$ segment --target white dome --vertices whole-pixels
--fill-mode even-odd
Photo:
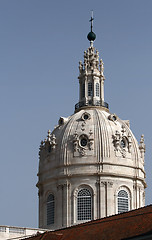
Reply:
[[[39,189],[39,227],[54,229],[70,226],[78,223],[103,217],[144,206],[145,202],[145,193],[144,189],[146,186],[145,180],[144,163],[145,143],[142,135],[139,145],[129,126],[129,121],[124,121],[114,114],[109,113],[108,104],[104,102],[104,82],[105,78],[103,72],[104,68],[102,59],[99,63],[99,53],[94,48],[91,42],[91,45],[84,54],[84,64],[79,63],[79,72],[80,98],[75,107],[75,113],[68,118],[60,117],[58,125],[52,132],[48,131],[47,139],[41,142],[39,155],[40,155],[39,169],[37,186]]]
[[[57,126],[41,148],[42,163],[40,161],[40,172],[44,170],[46,166],[50,173],[49,178],[60,177],[65,174],[64,173],[63,169],[66,164],[66,176],[74,176],[87,174],[96,175],[101,174],[101,176],[104,174],[111,176],[123,176],[131,178],[139,178],[144,184],[145,182],[144,163],[138,143],[129,127],[129,121],[124,121],[118,118],[115,114],[111,114],[102,108],[88,108],[79,111],[68,118],[60,118],[58,127]],[[54,137],[55,144],[52,148],[51,141],[53,135]],[[43,161],[49,161],[49,165],[45,165]],[[77,171],[71,166],[77,166]]]

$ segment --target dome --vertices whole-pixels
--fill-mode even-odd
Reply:
[[[111,114],[108,110],[103,107],[98,107],[84,107],[71,116],[67,118],[60,117],[58,124],[52,132],[48,131],[47,139],[41,143],[40,149],[40,153],[39,174],[38,172],[39,181],[37,185],[39,189],[40,221],[40,227],[53,229],[57,229],[69,226],[90,220],[108,216],[144,206],[145,202],[145,195],[144,188],[146,188],[144,166],[144,159],[145,145],[142,137],[139,145],[130,128],[129,121],[122,120],[115,114]],[[49,222],[49,213],[51,208],[54,209],[53,218],[53,222]],[[53,206],[47,202],[50,194],[53,199]],[[84,206],[85,199],[87,207]],[[82,206],[78,207],[80,203]]]
[[[39,154],[40,159],[39,164],[38,181],[37,186],[39,190],[39,228],[58,229],[87,221],[109,216],[144,206],[145,202],[145,191],[146,185],[145,178],[144,163],[145,147],[143,134],[139,144],[138,143],[130,128],[128,120],[121,120],[116,114],[110,113],[108,104],[104,99],[104,67],[102,59],[99,60],[99,53],[93,46],[93,41],[90,46],[84,53],[84,62],[79,61],[79,86],[80,90],[79,101],[75,106],[75,110],[74,114],[68,117],[60,117],[58,124],[51,133],[50,129],[46,139],[41,142]]]
[[[67,118],[60,118],[58,126],[55,128],[46,141],[44,146],[41,146],[41,155],[46,154],[44,161],[49,162],[46,166],[50,173],[49,180],[53,179],[54,177],[59,178],[64,174],[64,165],[66,165],[66,176],[78,177],[78,176],[87,174],[96,176],[101,175],[122,177],[125,175],[125,178],[138,178],[145,185],[145,176],[143,164],[144,163],[142,158],[138,143],[129,127],[129,121],[123,121],[115,114],[110,114],[109,111],[105,110],[101,107],[97,108],[98,107],[91,108],[87,107],[79,111]],[[40,168],[45,169],[45,163],[41,162]],[[51,145],[51,139],[54,135],[54,146]],[[138,168],[138,174],[136,173]]]

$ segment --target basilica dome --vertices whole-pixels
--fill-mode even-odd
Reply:
[[[52,133],[48,132],[48,136],[45,142],[45,147],[41,146],[42,150],[41,155],[48,153],[48,157],[45,156],[44,161],[49,163],[46,166],[50,172],[49,179],[63,177],[64,173],[64,167],[66,164],[66,174],[69,178],[87,174],[94,175],[118,176],[128,178],[137,178],[144,183],[145,174],[143,165],[145,160],[142,158],[141,143],[140,146],[129,127],[129,121],[123,121],[115,114],[111,114],[108,110],[101,107],[84,107],[68,118],[60,118],[57,126]],[[40,162],[42,169],[45,166],[44,162]],[[52,145],[53,137],[54,139],[54,145]],[[142,135],[141,141],[143,141],[143,137]]]
[[[38,181],[37,186],[39,190],[39,227],[43,228],[58,229],[87,221],[120,213],[144,206],[145,202],[145,190],[146,184],[145,180],[144,161],[145,147],[143,134],[139,144],[130,129],[130,125],[128,120],[122,120],[115,114],[109,112],[109,106],[104,100],[104,80],[105,82],[103,62],[101,58],[99,62],[99,52],[94,48],[92,38],[89,47],[84,53],[84,61],[79,63],[79,84],[80,92],[79,101],[75,106],[75,110],[74,114],[68,117],[60,117],[57,125],[51,133],[50,129],[46,139],[41,142],[39,154],[40,158],[39,164]]]

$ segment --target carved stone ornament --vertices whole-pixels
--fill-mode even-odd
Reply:
[[[83,122],[81,125],[81,130],[84,131],[85,131],[85,126],[86,122]]]
[[[96,183],[97,186],[105,187],[106,186],[110,188],[114,187],[113,186],[113,182],[107,181],[103,181],[97,180]]]
[[[89,132],[89,139],[88,144],[89,150],[93,150],[94,144],[93,133],[91,129]]]
[[[71,184],[67,181],[59,184],[57,184],[57,190],[63,190],[64,188],[68,188],[69,189]]]
[[[107,184],[107,182],[105,181],[101,181],[101,187],[105,187]]]
[[[139,145],[139,149],[141,154],[141,158],[143,159],[144,162],[145,152],[145,146],[144,139],[144,135],[141,135],[140,144]]]
[[[51,145],[52,149],[55,149],[56,145],[56,136],[53,134],[51,138]]]
[[[81,148],[78,149],[78,150],[81,156],[85,156],[86,154],[86,153],[85,149]]]
[[[83,70],[83,66],[82,61],[79,61],[79,70],[80,74],[81,74]]]
[[[39,154],[41,157],[41,153],[47,151],[47,153],[48,153],[55,149],[57,144],[56,141],[56,137],[53,133],[53,135],[51,135],[51,131],[49,130],[48,129],[48,134],[46,139],[43,141],[42,140],[39,148],[40,149]]]
[[[113,187],[113,182],[107,182],[107,186],[111,188]]]
[[[88,135],[86,134],[78,134],[76,131],[73,137],[73,146],[74,156],[82,156],[91,155],[93,154],[94,146],[94,141],[93,134],[92,130],[90,130]]]
[[[129,155],[127,154],[131,153],[132,141],[130,133],[127,134],[126,130],[124,125],[122,125],[122,127],[121,132],[117,131],[116,131],[114,136],[113,137],[113,142],[115,149],[116,156],[122,156],[124,158],[128,156],[129,158]]]
[[[61,116],[58,122],[59,126],[64,125],[68,120],[68,118],[62,117]]]
[[[77,132],[75,132],[73,139],[73,148],[74,152],[77,152],[78,150],[78,146],[79,138]]]

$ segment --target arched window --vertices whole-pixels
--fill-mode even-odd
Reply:
[[[92,86],[92,82],[89,82],[88,85],[88,96],[92,96],[93,94]]]
[[[117,199],[118,209],[118,213],[120,213],[125,212],[130,210],[129,207],[130,209],[129,202],[129,197],[127,191],[123,190],[121,190],[118,192]]]
[[[47,225],[54,224],[54,218],[55,206],[54,195],[52,194],[50,194],[47,199]]]
[[[77,220],[91,220],[92,218],[92,197],[90,191],[88,189],[84,188],[84,189],[79,190],[77,197]]]
[[[99,83],[96,83],[96,96],[100,97],[99,96]]]

